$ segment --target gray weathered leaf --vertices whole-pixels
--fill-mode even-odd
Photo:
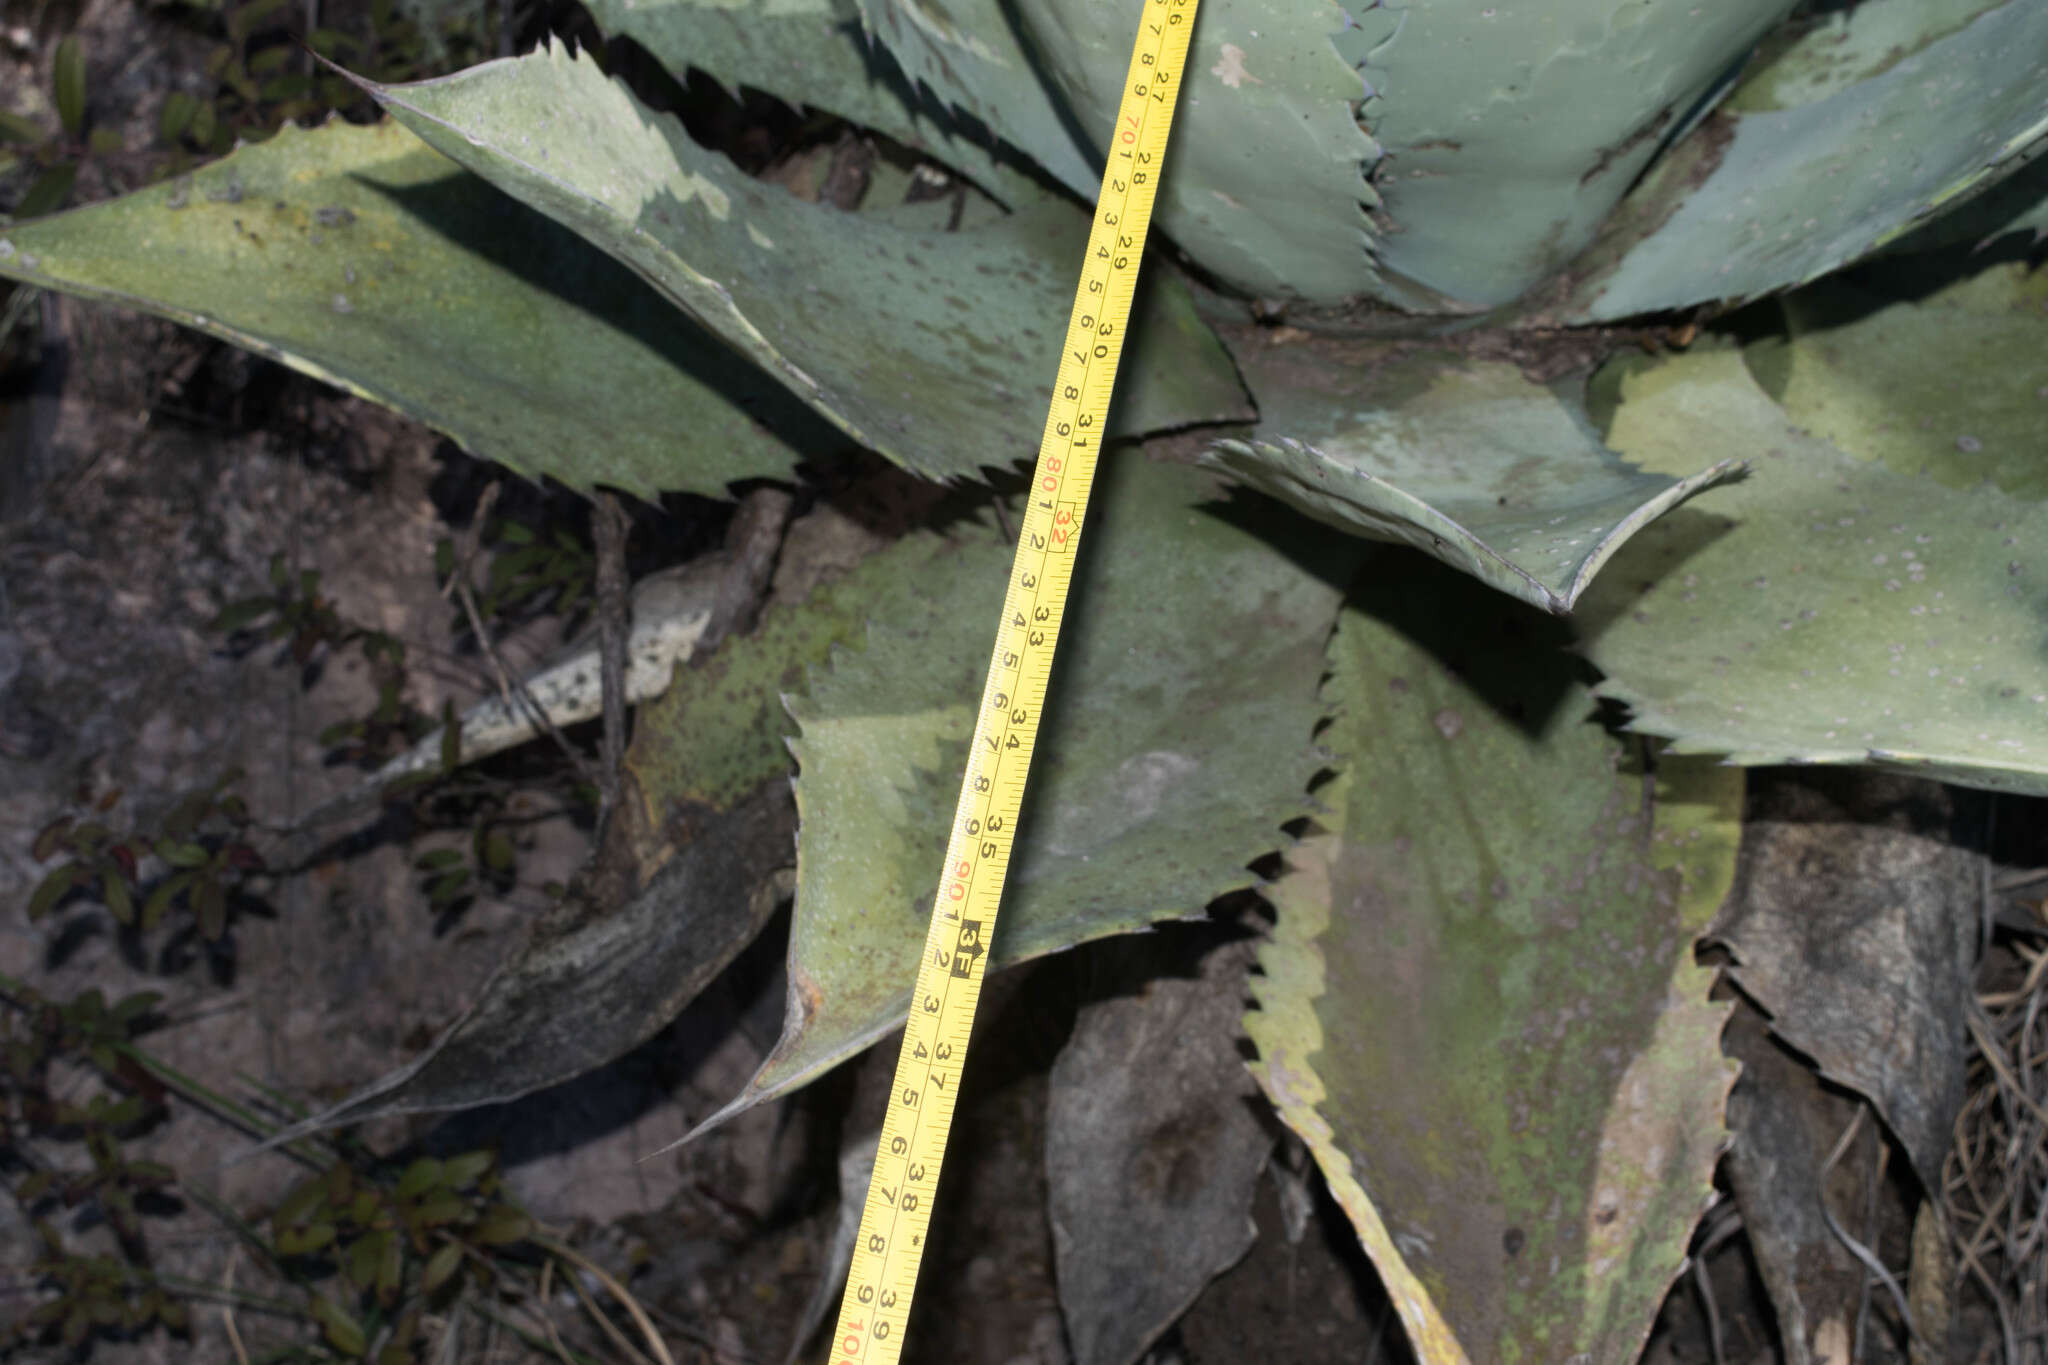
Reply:
[[[1532,383],[1511,364],[1413,348],[1312,338],[1276,346],[1249,328],[1229,333],[1243,372],[1261,402],[1262,422],[1250,434],[1217,440],[1206,460],[1317,518],[1361,535],[1414,546],[1508,594],[1547,611],[1567,613],[1595,574],[1628,536],[1687,498],[1737,472],[1739,458],[1697,463],[1683,479],[1634,467],[1604,447],[1571,386]]]
[[[787,863],[793,827],[787,789],[778,777],[727,809],[704,807],[669,812],[667,858],[654,867],[644,886],[620,885],[632,871],[630,854],[617,863],[618,874],[588,878],[534,921],[524,941],[482,987],[475,1002],[415,1058],[337,1105],[268,1141],[271,1146],[310,1131],[392,1115],[446,1111],[508,1101],[594,1070],[650,1038],[670,1021],[754,939],[775,908],[775,898],[763,892],[771,871]]]
[[[1602,238],[1574,265],[1557,315],[1569,320],[1610,319],[1716,299],[1742,299],[1808,281],[1872,251],[2019,166],[2048,134],[2048,8],[2032,0],[1945,0],[1924,4],[1861,4],[1842,8],[1762,63],[1708,120],[1660,161],[1623,202]]]
[[[1751,809],[1734,894],[1705,937],[1731,955],[1728,976],[1769,1016],[1771,1031],[1816,1064],[1822,1077],[1865,1095],[1901,1141],[1924,1189],[1938,1189],[1956,1118],[1965,1097],[1966,1013],[1973,987],[1986,870],[1984,856],[1963,842],[1982,835],[1981,802],[1931,783],[1878,772],[1777,774]]]
[[[1049,1078],[1046,1150],[1047,1202],[1056,1255],[1061,1306],[1076,1365],[1131,1365],[1182,1314],[1210,1281],[1241,1259],[1257,1236],[1251,1212],[1256,1183],[1273,1146],[1272,1135],[1251,1108],[1257,1092],[1239,1054],[1237,1036],[1253,945],[1247,939],[1227,942],[1206,926],[1190,932],[1136,940],[1093,979],[1115,983],[1119,993],[1083,1006]]]
[[[429,143],[608,250],[856,439],[927,477],[971,477],[1034,452],[1089,220],[1080,207],[1049,199],[970,232],[916,232],[797,199],[782,189],[746,178],[730,162],[695,145],[673,118],[651,112],[586,56],[554,44],[524,58],[492,62],[443,79],[367,89]],[[1136,311],[1113,426],[1125,434],[1244,415],[1244,401],[1227,357],[1178,284],[1155,271]]]
[[[1772,1306],[1785,1365],[1826,1365],[1855,1359],[1853,1344],[1866,1290],[1867,1271],[1828,1226],[1823,1198],[1841,1226],[1845,1212],[1862,1213],[1862,1202],[1842,1199],[1844,1186],[1861,1190],[1876,1179],[1881,1144],[1873,1124],[1830,1171],[1827,1159],[1864,1104],[1860,1097],[1825,1084],[1813,1069],[1772,1037],[1757,1008],[1740,1000],[1724,1037],[1724,1050],[1744,1068],[1729,1097],[1728,1120],[1733,1137],[1725,1166],[1745,1236]]]
[[[1883,1142],[1873,1122],[1830,1171],[1828,1158],[1867,1102],[1902,1146],[1922,1189],[1939,1189],[1965,1091],[1968,1029],[1984,888],[1984,855],[1969,846],[1985,829],[1982,802],[1937,784],[1869,770],[1786,769],[1755,779],[1734,890],[1705,938],[1732,959],[1726,973],[1745,995],[1723,1045],[1745,1068],[1731,1098],[1729,1176],[1758,1267],[1775,1307],[1789,1365],[1850,1359],[1869,1287],[1866,1270],[1837,1234],[1838,1228],[1873,1242],[1866,1205],[1872,1191],[1897,1189],[1876,1179]]]

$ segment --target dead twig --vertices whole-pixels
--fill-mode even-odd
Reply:
[[[643,1335],[655,1358],[662,1365],[674,1365],[674,1361],[662,1339],[636,1298],[602,1267],[555,1238],[541,1236],[533,1238],[534,1244],[550,1254],[561,1258],[592,1275],[627,1312]],[[631,1346],[603,1313],[594,1311],[593,1315],[631,1359],[640,1361],[646,1358]],[[588,1297],[577,1276],[569,1275],[569,1282],[579,1296]]]
[[[571,745],[517,674],[508,670],[484,623],[468,574],[469,560],[475,553],[474,540],[480,536],[484,520],[496,500],[500,485],[494,482],[483,494],[465,539],[470,542],[466,557],[459,547],[456,561],[443,594],[454,593],[498,683],[501,699],[509,712],[523,712],[565,755],[580,780],[597,785],[584,756]]]
[[[1969,1093],[1956,1122],[1941,1191],[1958,1271],[1976,1283],[1996,1315],[2005,1365],[2041,1365],[2048,1360],[2048,951],[2008,938],[1996,969],[2007,979],[2017,966],[2018,986],[1982,990],[1967,1011],[1968,1032],[1975,1051]]]
[[[1826,1200],[1825,1185],[1828,1174],[1843,1157],[1860,1131],[1869,1106],[1865,1103],[1859,1105],[1854,1116],[1821,1168],[1816,1183],[1816,1196],[1823,1219],[1831,1234],[1887,1291],[1912,1342],[1926,1350],[1926,1345],[1913,1321],[1904,1290],[1897,1278],[1878,1258],[1872,1250],[1850,1234],[1838,1220]]]
[[[240,1244],[230,1244],[222,1281],[222,1293],[226,1300],[222,1307],[222,1319],[224,1330],[238,1365],[249,1365],[249,1358],[240,1335],[235,1317],[233,1294],[235,1266]]]
[[[565,1365],[573,1365],[570,1355],[546,1309],[552,1282],[555,1261],[551,1258],[543,1261],[538,1286],[535,1297],[537,1305],[531,1310],[556,1356]]]

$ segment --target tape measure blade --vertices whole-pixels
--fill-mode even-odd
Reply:
[[[1198,0],[1145,0],[1063,346],[963,781],[916,976],[877,1154],[829,1357],[831,1365],[891,1365],[900,1359],[1014,838],[1039,729],[1095,469],[1194,21]]]

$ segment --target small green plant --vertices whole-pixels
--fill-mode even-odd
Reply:
[[[32,893],[26,910],[31,921],[47,916],[74,893],[96,897],[123,927],[147,934],[157,929],[175,908],[187,912],[206,941],[218,941],[228,928],[232,906],[246,894],[246,880],[266,871],[265,862],[248,837],[251,819],[245,800],[229,789],[240,780],[240,772],[231,772],[177,801],[152,830],[116,831],[103,820],[121,800],[119,788],[100,797],[85,817],[63,815],[43,828],[31,850],[39,862],[65,857],[45,875]],[[154,856],[162,870],[146,869],[144,860]]]
[[[431,27],[398,11],[391,0],[373,0],[361,33],[323,26],[307,32],[296,26],[300,13],[282,0],[253,0],[225,6],[177,2],[161,6],[213,31],[219,40],[207,55],[204,71],[214,90],[205,98],[176,90],[166,97],[160,116],[159,139],[172,155],[162,173],[183,173],[196,157],[219,156],[239,141],[262,142],[286,124],[318,122],[335,113],[361,118],[375,111],[356,86],[313,61],[308,52],[358,70],[384,72],[386,79],[417,80],[478,58],[489,50],[494,29],[490,10],[449,14]]]
[[[565,630],[573,629],[583,618],[591,603],[595,577],[595,553],[586,539],[559,525],[539,532],[516,519],[492,518],[481,536],[481,546],[492,551],[482,584],[473,586],[480,616],[491,626],[526,619],[543,612],[561,618]],[[446,583],[459,571],[456,539],[446,536],[435,543],[435,573]],[[468,630],[466,617],[456,627],[458,633]]]
[[[429,907],[437,915],[459,914],[482,886],[502,895],[515,884],[517,871],[517,853],[510,835],[486,814],[474,818],[464,849],[436,848],[417,856],[413,865]]]
[[[112,156],[124,150],[120,135],[112,129],[89,127],[85,53],[81,40],[75,34],[60,41],[53,53],[49,95],[58,123],[52,128],[33,118],[0,109],[0,185],[13,178],[25,185],[6,211],[16,218],[34,218],[58,211],[69,200],[83,162],[94,156]]]
[[[145,1026],[160,997],[140,993],[109,1005],[99,991],[88,989],[66,1002],[51,1002],[26,993],[14,997],[15,1009],[0,1026],[0,1163],[11,1195],[38,1232],[43,1251],[30,1268],[52,1295],[10,1323],[6,1340],[15,1345],[53,1338],[68,1349],[79,1349],[95,1334],[132,1335],[155,1323],[183,1333],[189,1320],[186,1306],[153,1279],[143,1217],[152,1200],[164,1201],[175,1185],[175,1172],[157,1162],[129,1157],[123,1143],[156,1128],[167,1115],[164,1086],[125,1055],[130,1039]],[[74,1252],[54,1221],[64,1214],[89,1214],[112,1232],[113,1253]],[[104,1089],[85,1098],[56,1092],[52,1075],[66,1063],[88,1067]],[[85,1166],[48,1165],[47,1152],[67,1143],[83,1147]]]
[[[54,1293],[12,1325],[8,1345],[32,1345],[51,1339],[70,1352],[81,1352],[96,1334],[133,1339],[158,1324],[180,1337],[190,1334],[190,1309],[186,1302],[118,1257],[73,1253],[49,1222],[39,1219],[36,1228],[44,1249],[29,1267]]]
[[[64,1001],[50,1001],[21,983],[0,979],[10,1011],[0,1017],[0,1180],[37,1232],[42,1250],[30,1266],[39,1298],[0,1331],[0,1358],[52,1343],[84,1359],[99,1340],[130,1340],[157,1326],[188,1336],[194,1299],[221,1292],[156,1270],[145,1218],[180,1207],[178,1172],[125,1149],[169,1120],[172,1093],[260,1138],[273,1130],[246,1109],[148,1057],[135,1040],[160,1023],[157,994],[145,991],[111,1003],[93,988]],[[193,1195],[283,1279],[295,1297],[252,1300],[258,1307],[302,1319],[321,1339],[315,1358],[412,1365],[430,1358],[427,1311],[442,1312],[469,1282],[494,1292],[523,1293],[539,1227],[505,1195],[495,1153],[485,1150],[385,1164],[358,1147],[295,1149],[317,1166],[270,1210],[267,1235],[197,1191]],[[111,1233],[112,1247],[93,1250],[83,1239],[99,1224]],[[72,1071],[83,1067],[101,1088],[79,1097]],[[49,1154],[76,1148],[83,1164],[56,1165]]]
[[[367,1342],[391,1329],[379,1362],[408,1360],[422,1333],[421,1315],[431,1304],[444,1303],[470,1278],[493,1281],[492,1256],[531,1237],[536,1229],[527,1214],[501,1198],[494,1153],[478,1151],[447,1159],[417,1157],[393,1178],[368,1179],[343,1163],[305,1179],[278,1204],[269,1221],[276,1250],[315,1289],[310,1308],[330,1345],[347,1357],[364,1356]]]
[[[265,641],[282,644],[283,655],[301,668],[309,682],[317,675],[317,661],[349,647],[358,650],[376,689],[376,699],[368,714],[335,722],[322,730],[319,742],[336,750],[338,759],[351,762],[376,762],[406,748],[433,727],[431,719],[406,701],[406,650],[403,642],[388,633],[347,620],[320,590],[320,576],[316,570],[291,570],[286,555],[278,554],[269,562],[269,591],[232,601],[215,614],[209,629],[228,635],[231,647],[247,648]]]

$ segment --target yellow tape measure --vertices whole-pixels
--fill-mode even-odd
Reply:
[[[900,1357],[1031,758],[1034,751],[1080,535],[1186,59],[1198,0],[1145,0],[1028,502],[942,872],[829,1360],[832,1365],[877,1365]]]

